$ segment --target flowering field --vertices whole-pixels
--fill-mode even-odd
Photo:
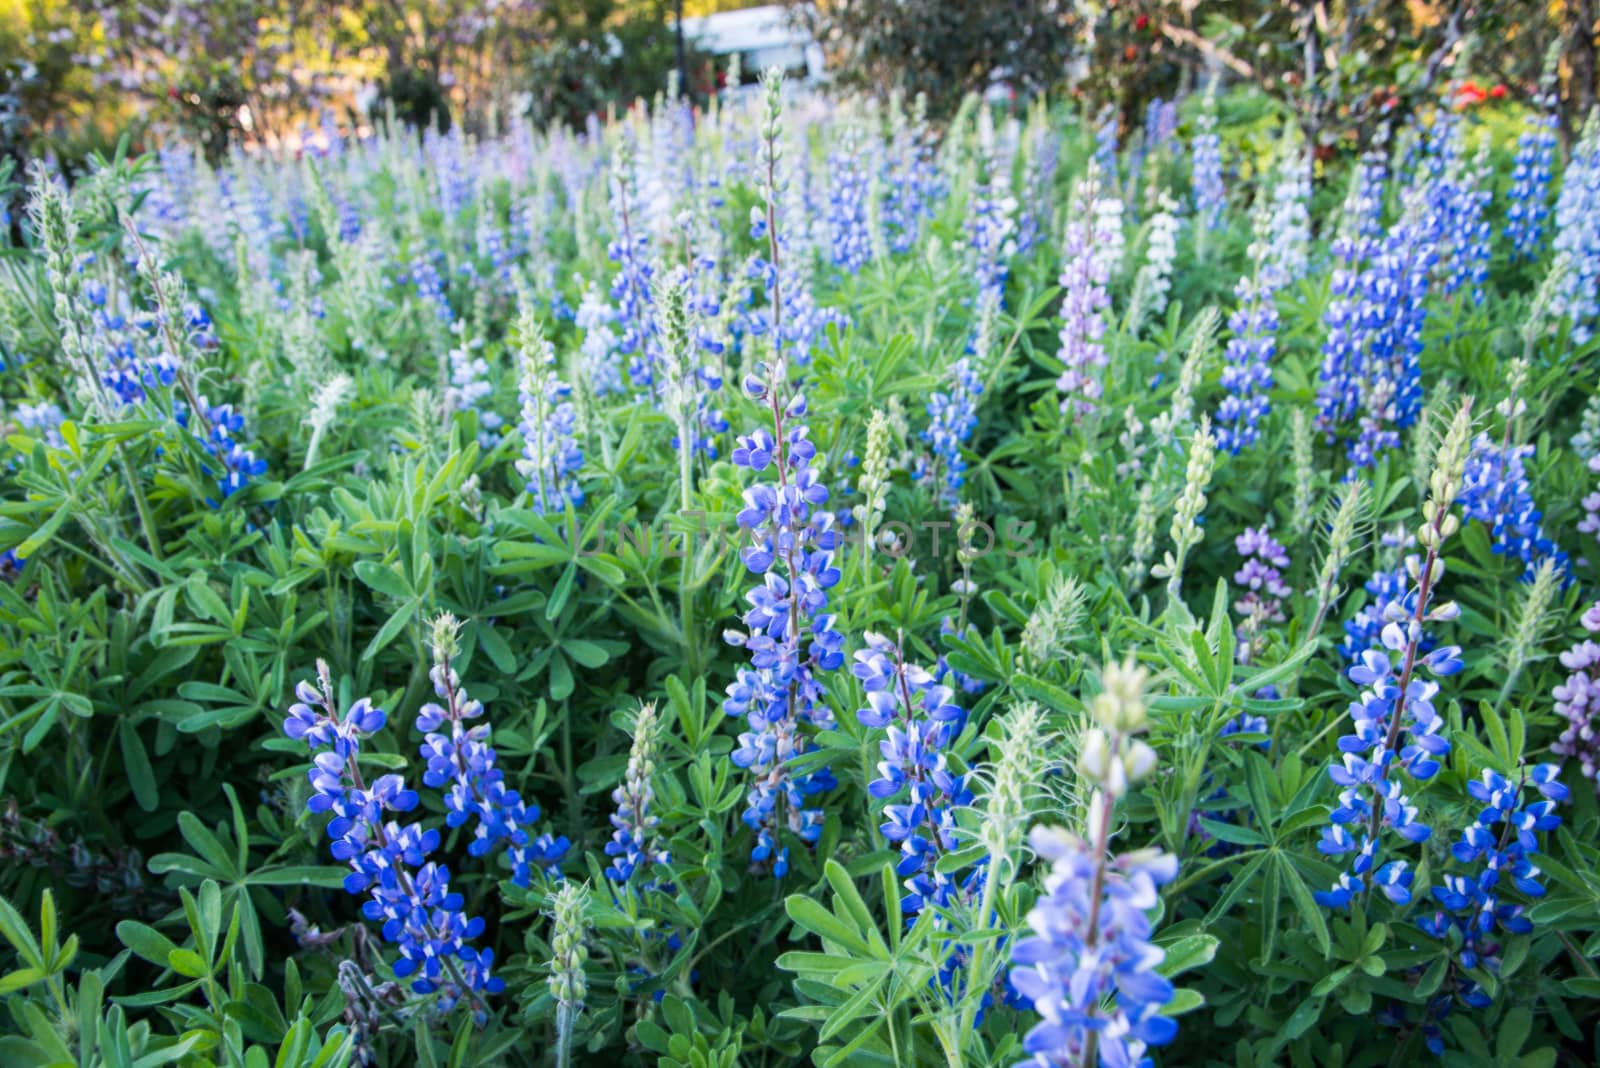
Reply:
[[[698,111],[664,100],[589,129],[346,139],[329,127],[300,160],[238,156],[216,171],[183,146],[102,161],[69,189],[39,164],[0,273],[0,547],[0,1065],[667,1065],[1590,1065],[1600,1024],[1600,738],[1600,390],[1600,126],[1564,150],[1553,107],[1441,106],[1347,159],[1321,158],[1249,93],[1155,103],[1139,123],[1057,107],[1005,113],[973,101],[936,129],[913,101],[817,98],[767,83]]]

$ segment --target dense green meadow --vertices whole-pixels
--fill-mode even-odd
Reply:
[[[1246,91],[1154,102],[1145,115],[979,102],[935,125],[917,100],[817,95],[770,80],[697,109],[663,97],[586,129],[516,127],[502,137],[316,130],[295,158],[236,152],[217,168],[183,143],[102,160],[69,188],[43,160],[11,179],[23,196],[0,282],[0,1066],[662,1065],[1576,1065],[1593,1063],[1600,1024],[1600,644],[1600,127],[1561,145],[1554,107],[1516,108],[1451,85],[1434,106],[1348,151],[1315,152],[1265,98]]]

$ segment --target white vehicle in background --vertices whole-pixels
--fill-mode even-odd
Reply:
[[[789,80],[804,83],[818,83],[826,78],[823,49],[806,28],[806,10],[773,4],[682,19],[684,38],[699,50],[724,61],[738,54],[743,83],[753,83],[763,71],[773,67],[781,69]],[[725,68],[727,62],[719,62],[718,67]]]

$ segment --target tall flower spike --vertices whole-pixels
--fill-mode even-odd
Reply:
[[[963,775],[955,774],[946,762],[945,751],[964,727],[966,715],[949,688],[938,683],[930,672],[905,660],[902,644],[869,631],[863,636],[867,647],[855,652],[852,673],[862,682],[868,704],[857,712],[858,720],[870,730],[886,732],[878,747],[884,759],[878,764],[878,777],[867,785],[870,796],[890,803],[883,810],[882,834],[902,852],[897,869],[910,893],[902,902],[907,915],[919,912],[927,902],[948,909],[954,894],[970,888],[972,879],[962,880],[955,872],[936,872],[936,861],[959,846],[954,810],[973,801]]]
[[[1103,340],[1109,308],[1110,260],[1098,251],[1096,175],[1092,166],[1089,174],[1077,183],[1062,250],[1062,271],[1059,281],[1062,292],[1058,358],[1065,368],[1057,383],[1062,413],[1077,418],[1094,410],[1103,392],[1102,371],[1107,362]]]
[[[540,513],[562,510],[566,504],[581,505],[585,497],[576,477],[584,460],[576,441],[576,413],[568,398],[572,390],[552,369],[555,362],[554,348],[545,337],[530,307],[525,304],[519,320],[520,375],[519,391],[521,417],[518,428],[524,441],[521,458],[515,462],[518,473],[525,479],[533,510]]]
[[[1176,993],[1171,983],[1157,971],[1165,952],[1151,942],[1150,912],[1160,903],[1158,888],[1176,878],[1178,859],[1151,847],[1115,856],[1110,850],[1115,806],[1131,785],[1149,774],[1158,762],[1154,751],[1136,736],[1145,729],[1144,672],[1131,664],[1106,666],[1103,691],[1089,704],[1092,725],[1082,738],[1078,770],[1094,791],[1088,806],[1087,839],[1053,827],[1035,826],[1029,837],[1035,854],[1053,865],[1040,898],[1026,919],[1033,934],[1012,947],[1011,983],[1043,1019],[1023,1038],[1028,1064],[1046,1068],[1098,1065],[1114,1066],[1142,1064],[1147,1047],[1168,1043],[1176,1036],[1177,1022],[1161,1011]]]
[[[633,737],[624,781],[612,791],[611,799],[617,808],[610,818],[614,830],[611,841],[606,844],[604,853],[614,859],[604,873],[615,882],[628,882],[642,866],[670,863],[670,854],[657,843],[656,829],[660,818],[650,811],[654,797],[655,749],[660,726],[655,704],[645,704],[638,710],[633,729]]]
[[[550,913],[552,923],[550,972],[548,982],[549,991],[556,1004],[556,1061],[558,1068],[566,1068],[571,1062],[572,1045],[577,1021],[584,1009],[587,992],[585,965],[588,955],[585,940],[588,928],[586,913],[589,897],[588,885],[568,881],[562,885],[555,895]]]
[[[1401,770],[1416,784],[1428,781],[1440,770],[1440,758],[1450,750],[1443,718],[1432,703],[1440,684],[1416,676],[1420,666],[1439,679],[1462,670],[1459,647],[1442,647],[1421,656],[1424,621],[1454,619],[1460,611],[1453,603],[1433,605],[1437,586],[1445,571],[1441,548],[1461,524],[1451,508],[1461,483],[1471,431],[1471,400],[1462,405],[1441,440],[1429,478],[1429,496],[1423,507],[1424,521],[1415,535],[1425,553],[1420,562],[1410,561],[1408,570],[1417,587],[1415,599],[1388,613],[1377,643],[1363,652],[1347,674],[1364,689],[1350,707],[1351,731],[1337,741],[1341,760],[1328,768],[1330,778],[1342,790],[1318,848],[1329,857],[1356,853],[1353,865],[1330,890],[1315,892],[1316,901],[1329,908],[1345,908],[1356,894],[1377,887],[1395,904],[1409,904],[1413,872],[1406,858],[1381,862],[1382,832],[1388,830],[1409,843],[1425,841],[1432,831],[1418,820],[1418,811],[1405,792]]]
[[[444,1003],[504,990],[504,982],[490,975],[494,951],[469,945],[484,930],[484,920],[465,916],[463,896],[451,891],[448,868],[427,859],[440,845],[440,834],[417,823],[403,825],[385,816],[415,809],[418,798],[398,774],[387,774],[367,784],[357,761],[363,739],[384,727],[387,715],[364,697],[339,716],[326,663],[318,661],[318,684],[299,682],[283,728],[288,737],[305,742],[315,755],[309,774],[314,793],[306,805],[313,814],[332,813],[328,827],[332,856],[352,868],[343,885],[348,892],[368,897],[361,911],[368,920],[381,923],[384,939],[398,946],[401,956],[393,965],[396,977],[410,978],[417,993],[441,991]]]
[[[844,664],[843,636],[836,630],[827,591],[840,580],[833,556],[838,544],[834,512],[824,507],[830,495],[814,463],[819,454],[803,421],[809,410],[803,393],[791,392],[783,344],[785,302],[778,289],[785,275],[776,269],[784,239],[779,229],[777,172],[782,124],[781,79],[775,73],[768,76],[764,133],[767,205],[759,230],[767,238],[772,262],[772,361],[742,383],[747,396],[768,406],[772,426],[740,437],[730,459],[760,476],[771,469],[776,482],[757,482],[746,490],[737,521],[750,539],[740,554],[745,567],[762,581],[746,595],[750,606],[741,618],[746,629],[725,631],[725,640],[749,652],[751,665],[740,669],[723,702],[724,712],[747,723],[731,759],[753,776],[743,820],[757,834],[751,860],[769,864],[780,879],[788,870],[790,854],[778,837],[785,829],[807,844],[816,842],[822,831],[822,811],[807,804],[807,798],[834,788],[835,779],[826,767],[799,774],[789,763],[810,748],[802,723],[826,729],[834,722],[823,691],[822,674]]]
[[[433,665],[429,673],[438,702],[425,703],[418,712],[417,727],[426,737],[419,751],[426,763],[424,785],[445,791],[446,823],[452,828],[470,825],[473,836],[467,852],[480,857],[504,848],[510,857],[513,883],[528,887],[535,867],[559,878],[558,866],[569,846],[568,839],[530,833],[540,817],[538,805],[525,802],[517,791],[508,788],[491,743],[488,723],[470,724],[484,715],[483,703],[469,698],[451,662],[459,649],[460,622],[446,612],[431,622]]]

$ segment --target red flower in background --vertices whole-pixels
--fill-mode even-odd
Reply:
[[[1507,95],[1507,87],[1502,83],[1494,86],[1489,92],[1490,98],[1497,100],[1504,99]]]
[[[1488,94],[1473,81],[1466,81],[1455,92],[1454,107],[1459,110],[1480,104],[1488,98]]]

